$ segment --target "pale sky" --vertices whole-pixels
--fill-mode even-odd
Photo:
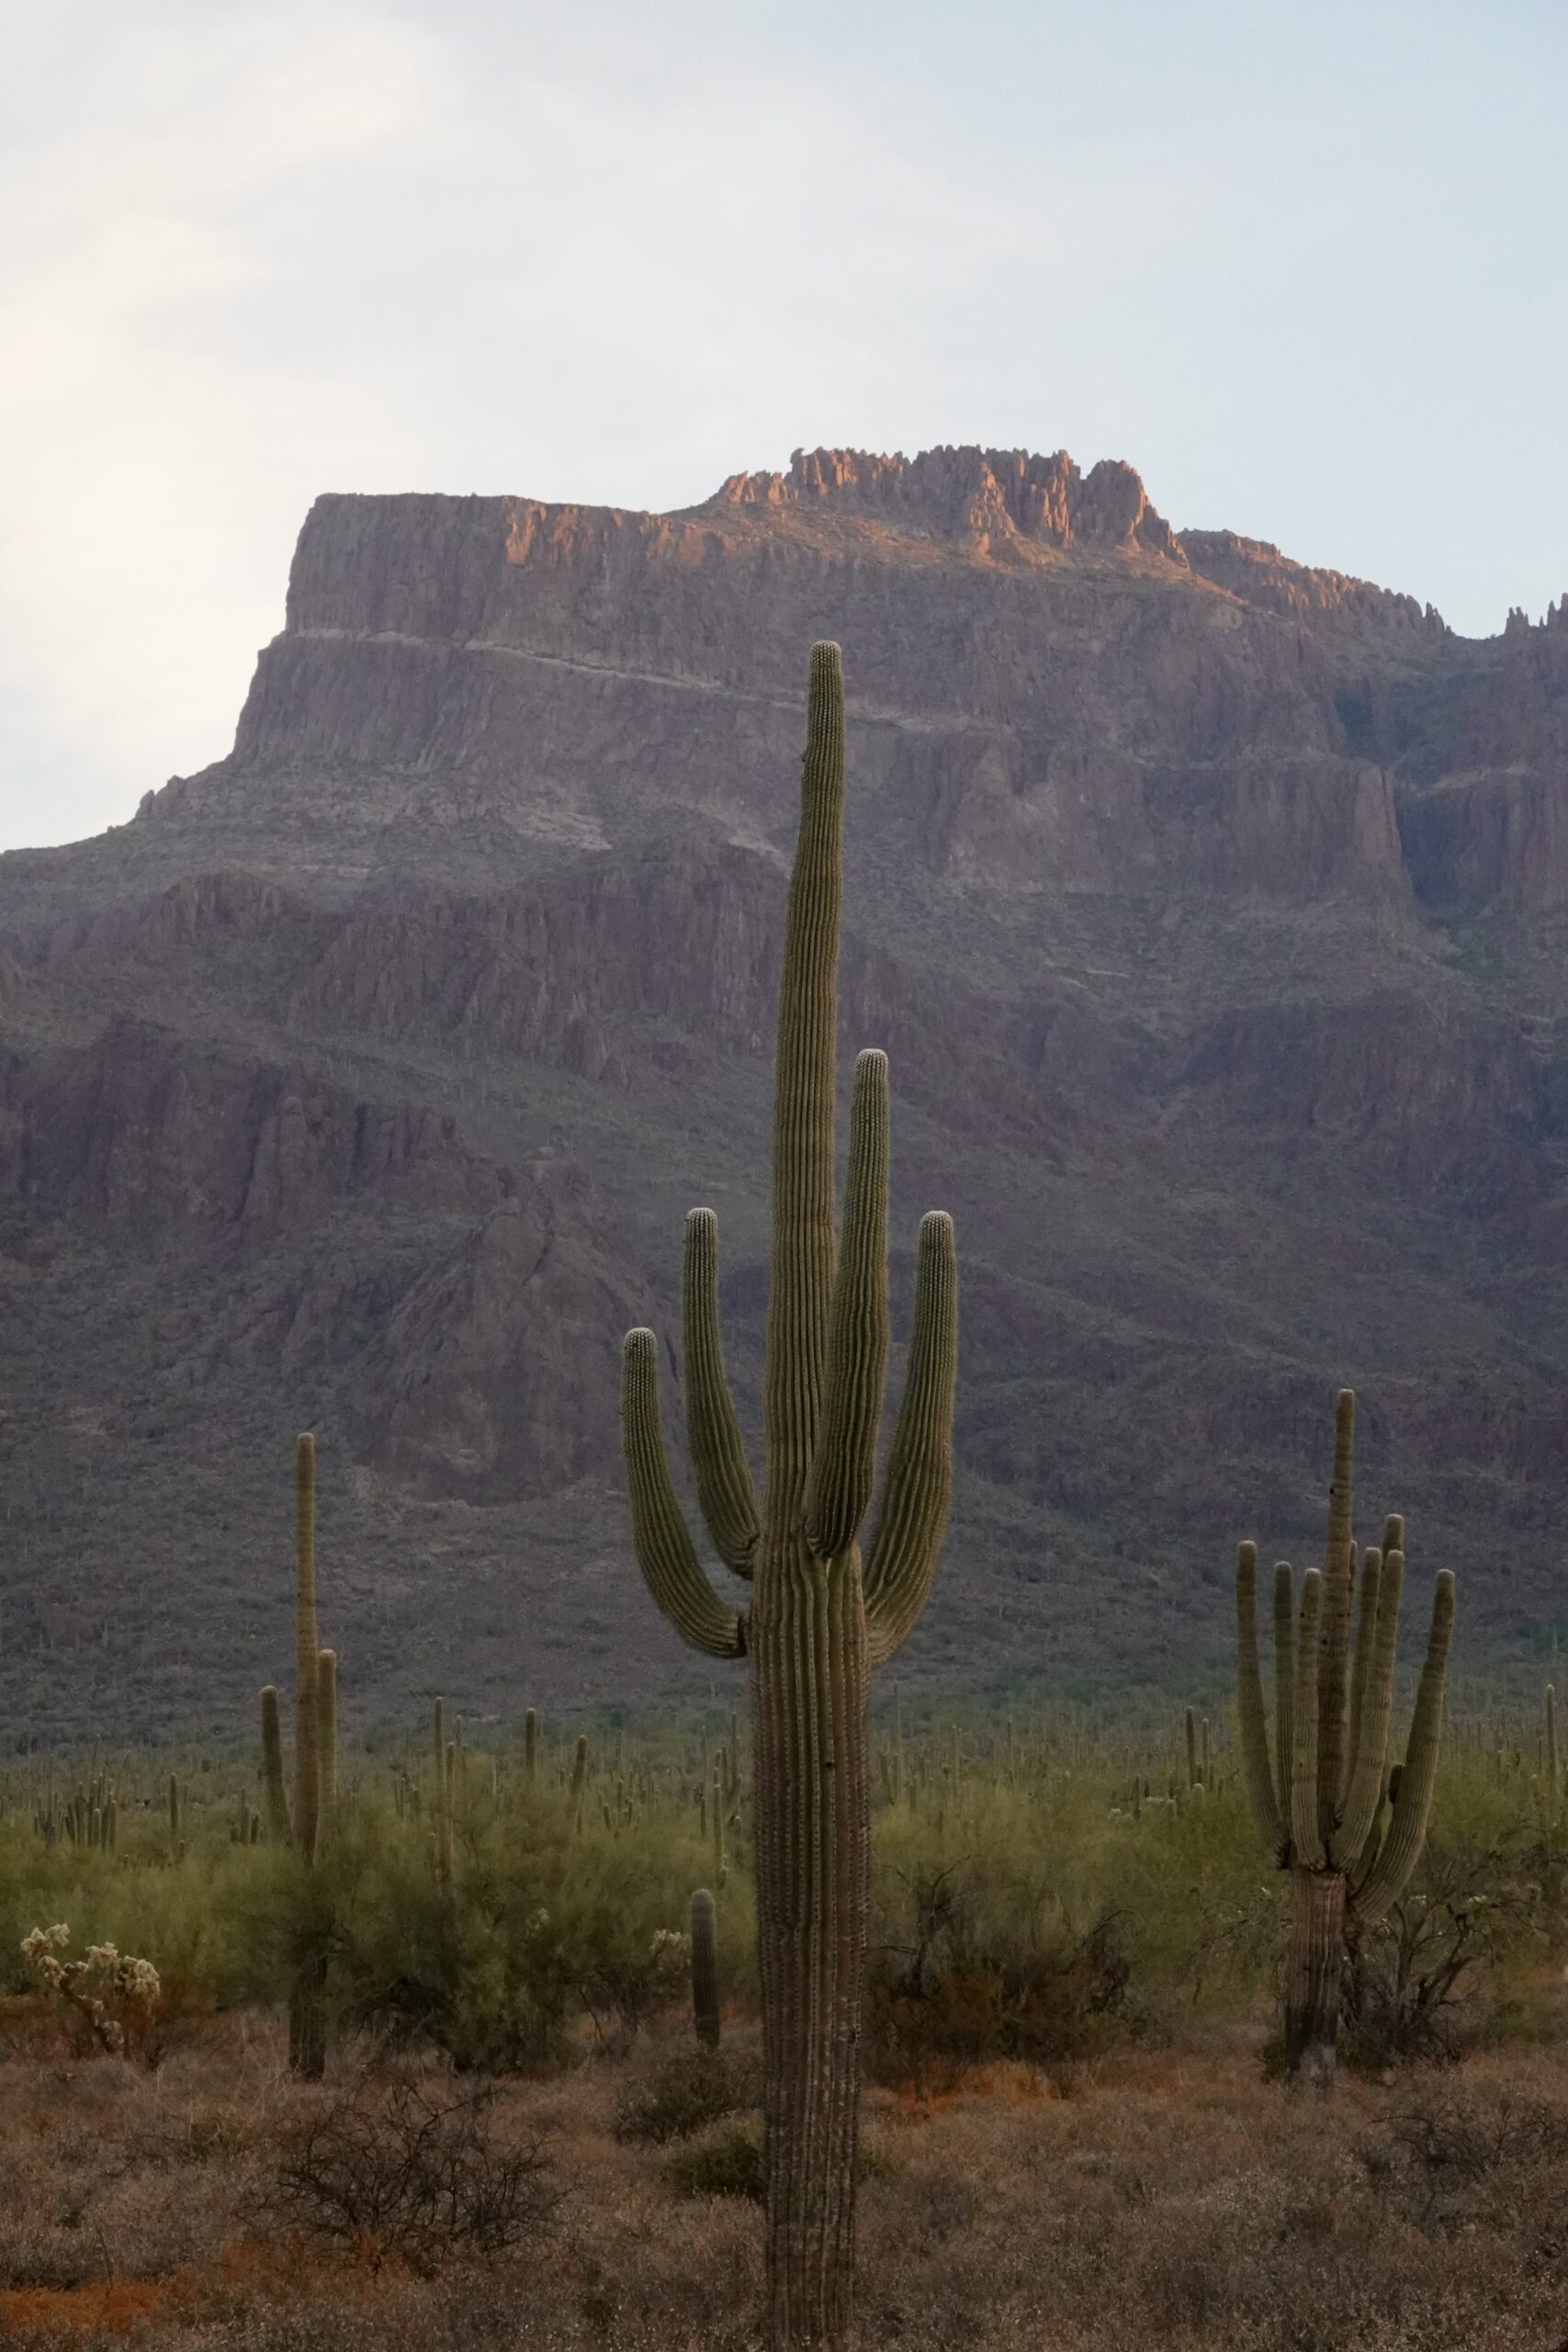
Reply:
[[[1129,459],[1176,526],[1226,526],[1434,602],[1461,631],[1483,635],[1568,590],[1568,288],[1563,285],[1566,0],[0,0],[0,847],[71,839],[128,818],[143,790],[225,753],[257,650],[281,625],[288,557],[310,500],[321,490],[509,492],[658,508],[696,502],[731,473],[823,443],[895,449],[964,441]]]

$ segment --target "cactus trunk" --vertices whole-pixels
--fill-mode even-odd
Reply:
[[[1306,2087],[1327,2091],[1333,2088],[1346,1943],[1347,1881],[1342,1872],[1297,1869],[1291,1872],[1292,1909],[1285,1991],[1284,2048],[1287,2076]]]
[[[850,2328],[859,2107],[859,2045],[869,1871],[866,1712],[869,1673],[858,1560],[814,1561],[802,1547],[797,1557],[773,1565],[761,1555],[750,1618],[756,1757],[758,1960],[761,1983],[767,2188],[766,2254],[774,2337],[780,2344],[838,2344]]]

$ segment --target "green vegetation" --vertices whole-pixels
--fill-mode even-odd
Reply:
[[[453,1885],[444,1898],[430,1830],[441,1799],[434,1761],[348,1754],[332,1843],[308,1878],[291,1850],[232,1835],[247,1778],[243,1762],[192,1761],[185,1772],[182,1852],[171,1857],[160,1758],[114,1758],[120,1828],[113,1849],[48,1830],[65,1813],[69,1769],[29,1766],[0,1781],[0,1985],[20,1995],[29,1983],[19,1947],[33,1928],[68,1922],[75,1950],[108,1943],[149,1959],[174,2012],[289,2002],[299,1906],[319,1901],[334,1923],[326,1999],[333,2026],[432,2042],[466,2068],[558,2064],[584,2048],[627,2049],[655,2014],[692,2016],[689,1927],[711,1855],[702,1816],[713,1751],[699,1728],[586,1747],[580,1834],[569,1840],[580,1737],[540,1746],[530,1781],[519,1746],[479,1758],[452,1798]],[[1049,1719],[917,1725],[889,1714],[872,1742],[879,1792],[902,1760],[902,1792],[874,1801],[869,1920],[874,2062],[883,2079],[916,2080],[877,2020],[891,1997],[953,2004],[977,1973],[998,1981],[994,2027],[974,2033],[963,2064],[1019,2055],[1049,2070],[1109,2040],[1165,2033],[1179,2017],[1258,2015],[1260,2037],[1280,1983],[1291,1909],[1285,1876],[1261,1865],[1235,1747],[1221,1728],[1204,1795],[1188,1793],[1180,1718],[1158,1747],[1113,1747]],[[1459,1717],[1437,1777],[1427,1854],[1391,1917],[1362,1940],[1375,1951],[1432,1888],[1461,1873],[1464,1899],[1497,1917],[1466,1984],[1476,2034],[1529,2030],[1530,1983],[1561,1952],[1568,1925],[1568,1834],[1549,1797],[1542,1743],[1522,1718]],[[754,1786],[742,1763],[715,1978],[718,2001],[743,2018],[758,2014]],[[1040,2004],[1098,1950],[1122,1987],[1081,2039],[1034,2027],[1017,1986],[1032,1970]]]

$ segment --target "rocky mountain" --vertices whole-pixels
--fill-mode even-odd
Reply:
[[[10,1738],[110,1721],[130,1732],[228,1723],[288,1657],[289,1441],[319,1431],[326,1614],[362,1709],[389,1716],[440,1687],[479,1716],[707,1690],[643,1596],[624,1540],[614,1418],[618,1336],[632,1320],[672,1328],[682,1213],[699,1199],[719,1209],[738,1384],[755,1413],[762,1311],[771,1019],[810,640],[844,643],[852,728],[843,1046],[884,1044],[894,1063],[897,1295],[918,1212],[941,1202],[958,1216],[964,1277],[960,1483],[944,1578],[903,1668],[907,1685],[1212,1683],[1225,1655],[1234,1538],[1312,1555],[1332,1388],[1350,1379],[1363,1395],[1363,1492],[1411,1514],[1414,1573],[1456,1566],[1472,1659],[1518,1653],[1562,1620],[1568,1490],[1568,601],[1484,642],[1459,639],[1431,608],[1222,531],[1174,533],[1129,467],[965,447],[903,458],[818,450],[672,515],[438,496],[321,497],[300,533],[283,633],[262,653],[231,752],[96,841],[0,860],[0,1401],[6,1456],[0,1661]]]

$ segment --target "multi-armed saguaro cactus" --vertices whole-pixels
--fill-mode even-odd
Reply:
[[[1325,1566],[1305,1572],[1297,1602],[1292,1569],[1282,1562],[1274,1570],[1276,1756],[1270,1759],[1257,1634],[1257,1546],[1242,1543],[1237,1562],[1238,1718],[1249,1799],[1262,1836],[1280,1866],[1292,1873],[1292,1917],[1284,2000],[1287,2074],[1325,2089],[1332,2086],[1347,1937],[1382,1920],[1406,1887],[1424,1846],[1436,1777],[1455,1600],[1452,1572],[1438,1576],[1428,1645],[1402,1767],[1387,1768],[1404,1555],[1403,1518],[1387,1519],[1381,1545],[1365,1550],[1358,1585],[1352,1516],[1355,1396],[1347,1388],[1338,1395]]]
[[[775,1068],[772,1261],[764,1381],[766,1476],[759,1502],[725,1372],[718,1323],[716,1218],[699,1208],[686,1221],[682,1311],[687,1430],[699,1504],[719,1560],[753,1587],[743,1615],[723,1605],[698,1560],[667,1465],[657,1394],[658,1341],[649,1329],[626,1336],[622,1405],[634,1539],[653,1597],[688,1643],[713,1657],[750,1657],[754,1714],[759,1952],[763,2002],[768,2301],[774,2345],[840,2344],[851,2326],[860,2028],[868,1877],[867,1675],[908,1637],[927,1598],[948,1512],[956,1342],[956,1265],[951,1220],[934,1212],[920,1224],[908,1382],[885,1475],[876,1534],[863,1563],[858,1533],[871,1498],[887,1349],[888,1083],[885,1057],[863,1052],[855,1066],[842,1236],[835,1250],[835,1070],[844,769],[843,692],[839,648],[823,643],[811,655],[800,828],[788,902]]]

